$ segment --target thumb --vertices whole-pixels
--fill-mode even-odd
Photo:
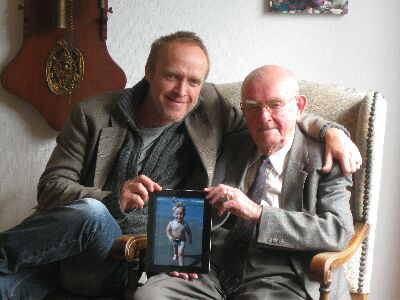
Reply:
[[[153,183],[153,187],[155,191],[161,191],[162,189],[162,188],[158,183],[154,182]]]
[[[331,152],[327,152],[325,156],[325,160],[324,165],[321,169],[322,172],[326,173],[331,171],[333,163],[332,153]]]

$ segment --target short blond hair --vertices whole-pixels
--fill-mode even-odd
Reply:
[[[177,42],[190,43],[195,45],[199,47],[204,53],[206,57],[208,66],[207,67],[207,71],[205,77],[206,79],[208,75],[210,67],[210,62],[208,52],[201,38],[197,36],[194,32],[186,31],[178,31],[168,35],[162,36],[157,39],[152,43],[151,48],[146,64],[150,67],[150,71],[153,73],[155,69],[155,66],[159,51],[165,45],[172,42]]]
[[[177,205],[176,203],[172,209],[173,214],[175,215],[175,211],[178,209],[182,209],[184,214],[186,211],[186,206],[182,203],[177,203]]]

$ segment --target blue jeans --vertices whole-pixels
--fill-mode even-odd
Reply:
[[[115,239],[122,234],[120,228],[105,206],[100,201],[93,199],[82,199],[49,210],[45,212],[37,212],[15,227],[0,234],[0,299],[40,299],[49,293],[60,288],[82,295],[93,296],[106,294],[120,290],[124,287],[127,276],[127,263],[113,259],[109,253]]]

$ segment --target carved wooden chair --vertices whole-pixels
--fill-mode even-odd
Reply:
[[[353,176],[354,182],[351,201],[356,233],[345,250],[341,252],[326,252],[317,254],[310,263],[309,275],[311,279],[320,282],[321,299],[329,299],[329,288],[332,281],[332,271],[338,267],[344,265],[349,286],[353,300],[367,299],[370,291],[370,283],[372,271],[373,250],[379,193],[386,111],[386,101],[379,92],[362,91],[338,86],[300,81],[301,94],[307,95],[309,101],[307,111],[344,125],[349,130],[352,139],[357,145],[363,157],[362,169]],[[114,256],[131,262],[132,267],[126,295],[130,297],[137,286],[138,272],[141,266],[139,258],[141,251],[146,248],[146,235],[125,235],[116,241],[113,250]],[[221,94],[238,106],[240,99],[240,82],[215,85]]]

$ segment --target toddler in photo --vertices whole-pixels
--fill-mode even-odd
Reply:
[[[168,238],[171,242],[173,246],[174,252],[173,258],[174,262],[178,257],[179,266],[183,266],[184,260],[184,251],[186,239],[186,233],[190,244],[192,243],[192,236],[190,228],[188,224],[184,220],[186,209],[185,205],[181,203],[177,203],[172,209],[172,212],[175,219],[169,222],[166,229],[166,234]]]

